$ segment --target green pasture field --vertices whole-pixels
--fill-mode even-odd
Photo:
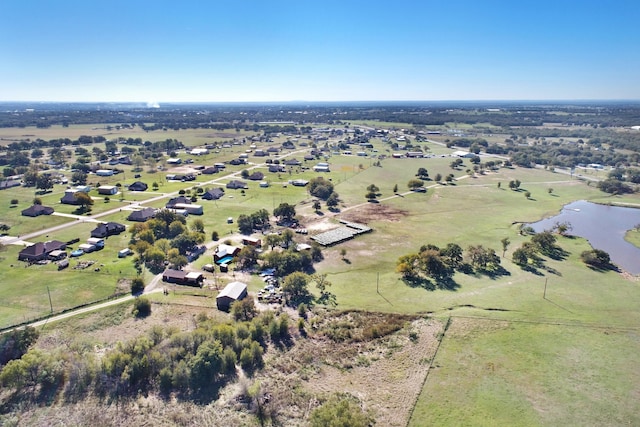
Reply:
[[[640,372],[634,368],[640,346],[636,330],[543,323],[526,323],[485,319],[454,317],[442,343],[414,411],[409,426],[438,425],[463,425],[486,426],[503,425],[536,426],[577,425],[586,426],[617,425],[639,425],[640,419],[635,398],[640,390]]]
[[[107,130],[105,125],[70,125],[66,127],[55,125],[48,128],[27,127],[23,128],[0,128],[0,144],[7,145],[12,142],[28,139],[32,140],[39,139],[48,140],[60,138],[68,138],[74,140],[81,136],[103,136],[108,140],[118,138],[140,138],[144,141],[163,141],[167,139],[176,139],[182,141],[186,147],[200,146],[213,143],[255,136],[256,132],[234,131],[236,130],[219,131],[211,129],[183,129],[176,131],[171,129],[151,131],[148,132],[137,126],[132,129],[115,129]]]

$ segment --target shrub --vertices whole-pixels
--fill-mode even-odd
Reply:
[[[345,393],[339,393],[332,396],[324,403],[311,412],[310,423],[311,427],[338,427],[336,426],[367,427],[374,424],[374,420],[371,415],[364,411],[356,398]]]
[[[606,269],[611,267],[610,257],[608,253],[602,250],[598,249],[593,249],[581,253],[581,257],[582,261],[588,265],[598,268]]]
[[[137,277],[132,280],[131,285],[131,293],[134,295],[138,295],[143,293],[144,289],[144,283],[142,279],[143,278]]]
[[[151,305],[150,301],[146,298],[142,297],[135,298],[134,304],[133,313],[135,317],[141,318],[149,316],[151,313]]]

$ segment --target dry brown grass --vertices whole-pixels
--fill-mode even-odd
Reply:
[[[371,203],[360,206],[356,209],[350,210],[341,215],[341,219],[353,222],[362,223],[366,224],[372,221],[387,221],[396,222],[408,215],[408,212],[400,209],[394,208],[384,204]]]
[[[218,399],[206,405],[174,399],[164,400],[152,395],[112,402],[90,396],[76,403],[57,401],[46,406],[24,405],[0,416],[0,425],[89,425],[100,426],[131,425],[178,426],[197,425],[258,425],[256,401],[262,402],[267,425],[305,426],[310,412],[332,393],[345,392],[357,397],[364,409],[373,413],[378,425],[393,426],[406,425],[410,411],[420,391],[443,328],[442,322],[417,316],[371,313],[356,311],[321,311],[312,312],[305,326],[306,333],[302,335],[291,325],[292,338],[289,344],[278,347],[270,346],[265,355],[265,367],[249,379],[240,370],[236,380],[223,388]],[[125,341],[145,333],[158,326],[189,330],[195,327],[196,317],[202,315],[202,308],[154,304],[152,315],[143,320],[135,320],[125,308],[108,316],[112,320],[99,328],[97,314],[74,320],[72,325],[43,333],[38,345],[43,350],[63,347],[76,348],[81,342],[86,351],[94,351],[99,354],[120,341]],[[331,330],[350,331],[344,340],[331,338]]]
[[[270,354],[266,369],[256,378],[269,393],[281,419],[286,419],[285,425],[304,425],[304,420],[325,396],[338,392],[346,392],[359,399],[364,409],[372,412],[379,426],[406,426],[410,411],[419,393],[437,345],[438,337],[444,327],[439,321],[423,318],[359,312],[344,312],[337,314],[333,313],[316,321],[312,317],[310,323],[317,328],[311,328],[307,339],[297,339],[295,345],[289,350]],[[352,338],[337,342],[326,336],[327,328],[338,325],[352,331]],[[375,328],[388,333],[378,338],[366,339],[367,331]],[[397,329],[397,324],[402,324],[401,329]]]

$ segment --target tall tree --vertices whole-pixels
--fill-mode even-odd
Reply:
[[[273,214],[281,221],[286,220],[290,221],[295,217],[296,213],[294,206],[287,203],[282,203],[277,207],[275,208]]]
[[[43,174],[39,174],[36,180],[36,188],[45,191],[51,189],[54,185],[52,180],[50,176]]]
[[[301,303],[308,303],[311,298],[311,295],[308,289],[309,277],[307,274],[300,272],[294,272],[285,277],[282,289],[286,293],[289,300],[293,305],[297,305]]]
[[[86,193],[82,192],[77,192],[73,194],[75,195],[74,196],[79,203],[82,208],[86,209],[94,204],[94,202],[92,198]]]

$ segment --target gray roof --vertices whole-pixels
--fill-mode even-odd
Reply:
[[[217,298],[226,297],[232,298],[237,300],[247,289],[247,285],[244,283],[236,281],[237,282],[232,282],[226,285],[224,289],[218,294]]]

